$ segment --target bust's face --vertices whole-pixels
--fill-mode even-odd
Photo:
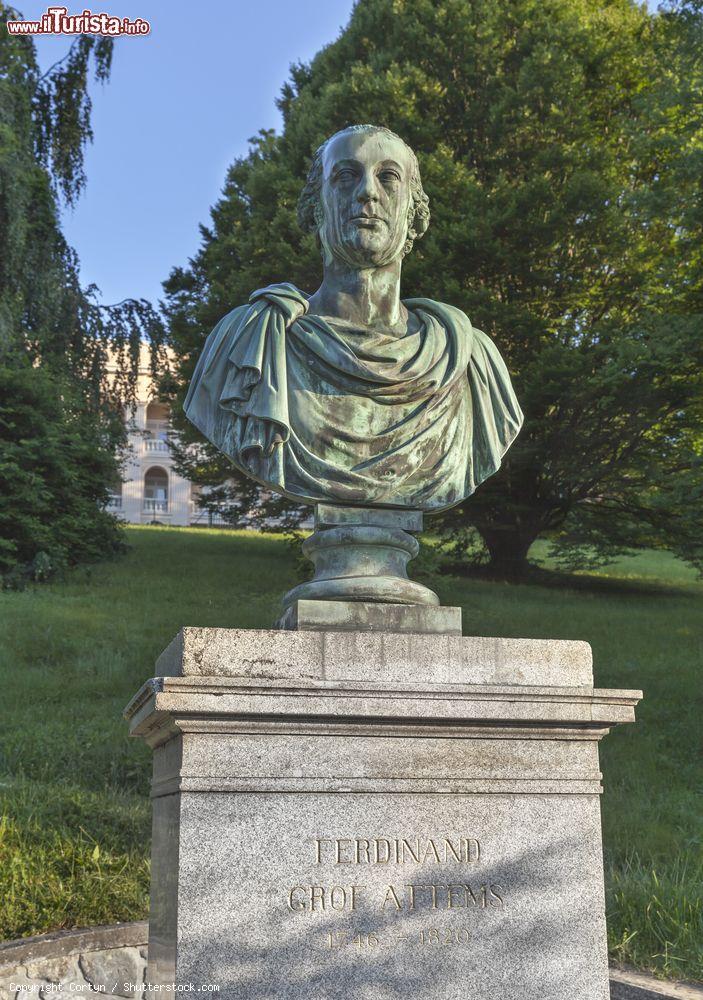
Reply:
[[[324,253],[338,258],[356,269],[382,266],[401,256],[407,238],[409,209],[411,201],[410,183],[412,166],[409,152],[403,141],[380,132],[342,134],[329,143],[323,154],[323,177],[321,197],[323,216],[320,235]]]

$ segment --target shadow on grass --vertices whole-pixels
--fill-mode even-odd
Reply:
[[[444,581],[454,578],[460,580],[518,585],[538,586],[546,588],[576,591],[608,595],[629,595],[678,598],[691,593],[691,585],[686,583],[668,583],[655,579],[635,578],[599,575],[595,573],[573,573],[556,571],[533,564],[529,565],[524,575],[513,579],[497,575],[489,567],[452,563],[432,576]]]

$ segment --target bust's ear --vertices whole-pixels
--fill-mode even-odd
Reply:
[[[314,233],[318,231],[322,221],[321,191],[322,187],[322,168],[321,149],[318,149],[313,158],[312,163],[299,197],[297,207],[297,218],[300,228],[307,233]]]

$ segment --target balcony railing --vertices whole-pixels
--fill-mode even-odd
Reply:
[[[168,500],[160,500],[145,498],[144,501],[144,511],[150,513],[168,513]]]
[[[190,522],[191,526],[219,526],[226,527],[231,526],[231,522],[226,519],[217,511],[209,511],[200,507],[192,500],[190,505],[191,511]]]
[[[153,440],[148,438],[144,440],[144,453],[150,453],[157,452],[166,453],[170,450],[167,442],[163,440],[154,438]]]

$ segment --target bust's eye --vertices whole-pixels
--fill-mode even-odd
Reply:
[[[339,180],[346,181],[353,180],[355,176],[354,171],[350,168],[343,168],[337,171],[336,178]]]
[[[391,169],[387,168],[380,172],[380,178],[383,183],[391,183],[400,181],[400,175],[398,171]]]

